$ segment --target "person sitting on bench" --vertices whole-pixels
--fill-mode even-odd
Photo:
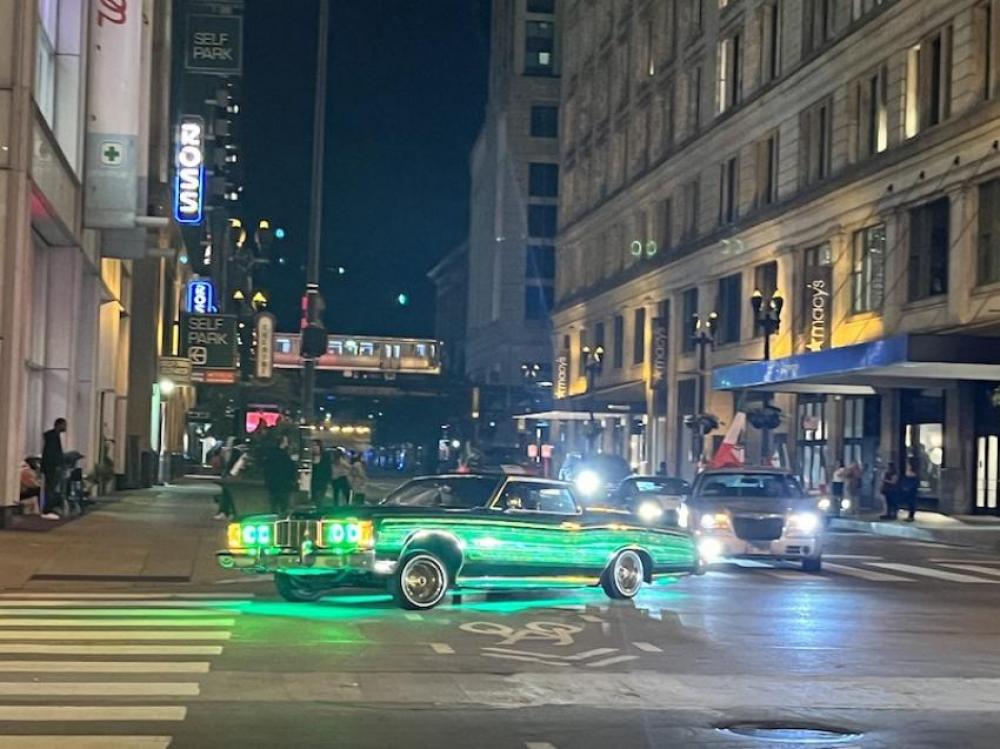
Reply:
[[[22,462],[20,468],[20,490],[19,497],[22,508],[22,513],[28,515],[41,515],[40,509],[41,487],[35,467],[33,467],[32,462],[37,462],[37,459],[26,458]],[[47,519],[54,519],[43,515]],[[58,520],[58,515],[53,518]]]

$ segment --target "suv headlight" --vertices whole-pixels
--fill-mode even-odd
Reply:
[[[645,501],[638,506],[637,514],[643,522],[652,524],[659,521],[664,513],[662,508],[658,502],[654,501]]]
[[[729,517],[726,513],[709,513],[701,516],[700,523],[701,528],[705,530],[722,530],[729,529],[731,525]]]
[[[821,525],[821,520],[815,513],[797,513],[790,516],[787,523],[787,528],[790,533],[796,535],[812,535],[818,531]]]
[[[583,470],[577,477],[575,481],[576,488],[584,495],[589,496],[597,494],[601,488],[602,484],[600,476],[595,472],[591,470]]]

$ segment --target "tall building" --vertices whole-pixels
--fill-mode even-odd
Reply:
[[[60,416],[69,420],[63,448],[83,452],[86,471],[101,463],[116,474],[125,473],[128,399],[132,387],[151,387],[151,381],[137,382],[130,369],[130,329],[148,321],[136,318],[132,304],[133,262],[156,255],[158,263],[175,263],[180,243],[165,214],[156,212],[157,197],[168,183],[170,126],[163,102],[168,91],[169,57],[155,55],[169,36],[169,7],[162,3],[93,3],[58,0],[11,0],[0,4],[0,284],[0,404],[0,499],[5,519],[17,501],[18,466],[23,457],[41,452],[42,434]],[[145,431],[151,430],[147,409]]]
[[[472,193],[468,258],[469,276],[469,300],[465,371],[482,393],[482,435],[485,440],[511,444],[515,439],[512,414],[531,409],[523,367],[540,365],[547,371],[549,363],[559,185],[558,142],[559,77],[561,72],[560,0],[493,0],[489,95],[485,121],[471,156]]]
[[[746,436],[748,458],[768,457],[791,465],[810,489],[828,485],[838,462],[864,466],[863,498],[873,504],[880,470],[911,459],[920,475],[922,501],[950,512],[998,512],[1000,413],[992,403],[1000,375],[1000,142],[1000,4],[995,0],[574,0],[564,6],[560,229],[553,353],[567,364],[560,409],[618,407],[643,424],[643,440],[624,441],[610,416],[598,443],[650,468],[665,460],[670,472],[691,476],[700,447],[684,419],[698,412],[700,383],[710,383],[704,408],[722,423],[706,441],[710,453],[739,411],[753,413],[772,403],[782,410],[780,423],[769,436],[751,425]],[[764,363],[765,341],[750,300],[759,289],[764,313],[780,297],[780,326],[769,342],[771,362]],[[702,378],[695,333],[706,332],[710,314],[715,313],[714,350],[706,351],[709,371]],[[587,382],[583,345],[606,349],[602,368]],[[580,429],[562,422],[563,439],[581,441]]]

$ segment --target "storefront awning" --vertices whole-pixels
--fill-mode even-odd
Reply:
[[[954,335],[899,335],[875,341],[767,361],[750,362],[717,369],[713,372],[713,389],[723,391],[751,389],[778,392],[844,394],[873,394],[876,387],[924,387],[947,380],[971,380],[1000,381],[1000,341],[994,338]]]
[[[553,410],[549,411],[521,414],[511,417],[517,420],[523,419],[537,421],[589,421],[591,417],[590,412],[585,410],[576,411],[562,410]],[[593,415],[596,420],[615,419],[623,419],[634,415],[629,412],[615,412],[595,411]]]

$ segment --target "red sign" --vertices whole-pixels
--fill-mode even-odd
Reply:
[[[262,426],[266,428],[274,427],[281,420],[281,413],[270,411],[247,412],[245,422],[245,429],[247,434],[253,433]]]

